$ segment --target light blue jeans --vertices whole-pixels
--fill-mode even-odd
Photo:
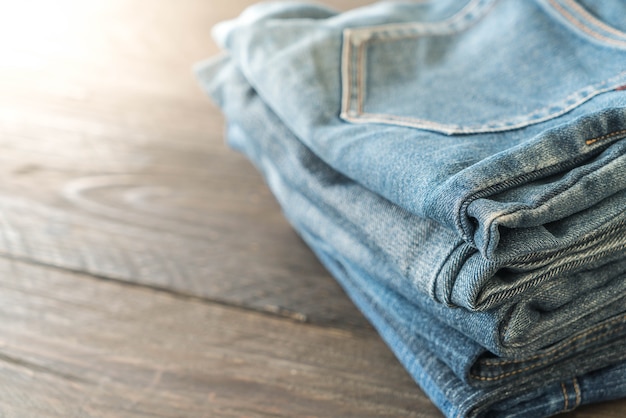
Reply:
[[[429,244],[439,262],[427,273],[408,267],[407,274],[417,287],[442,303],[483,310],[569,270],[577,271],[606,257],[622,258],[626,247],[626,234],[602,234],[612,230],[624,231],[626,136],[626,34],[598,20],[571,0],[514,1],[458,0],[420,3],[383,3],[341,14],[316,6],[297,4],[263,4],[250,8],[238,19],[218,26],[214,34],[264,101],[305,145],[334,169],[412,213],[435,221],[456,234],[449,240]],[[601,11],[616,27],[624,29],[625,3],[620,0],[608,0]]]
[[[377,329],[421,387],[448,416],[543,416],[571,409],[579,405],[626,395],[625,365],[626,349],[626,318],[623,296],[615,305],[614,310],[621,313],[602,321],[589,324],[586,329],[574,333],[576,324],[559,326],[569,330],[568,337],[553,345],[515,356],[495,356],[473,338],[488,340],[497,336],[503,312],[492,311],[478,312],[449,308],[436,302],[410,285],[355,221],[342,215],[346,208],[352,208],[352,214],[369,213],[370,224],[393,234],[401,232],[393,224],[404,217],[415,218],[332,169],[293,136],[261,100],[229,59],[221,59],[200,68],[199,75],[205,87],[229,117],[228,137],[231,145],[246,154],[263,173],[290,221]]]
[[[338,15],[318,6],[295,4],[263,4],[247,10],[238,20],[222,24],[214,32],[248,82],[289,131],[332,168],[400,207],[407,216],[359,213],[347,205],[341,215],[355,222],[412,287],[447,305],[500,312],[499,333],[486,342],[484,332],[473,336],[494,352],[508,355],[545,346],[615,314],[623,299],[626,243],[626,102],[626,35],[598,20],[571,1],[462,1],[423,3],[384,3]],[[374,120],[368,116],[368,101],[390,112],[430,112],[427,124]],[[626,27],[623,1],[606,1],[598,11],[617,27]],[[359,116],[351,116],[351,96],[357,96]],[[499,112],[518,113],[524,110],[526,117],[518,116],[493,116]],[[463,130],[449,128],[451,121],[462,122]],[[495,123],[499,120],[516,120],[516,124]],[[379,52],[389,56],[374,60]]]
[[[625,207],[626,85],[626,41],[623,2],[607,1],[588,10],[569,0],[532,1],[443,1],[424,4],[384,3],[339,15],[318,6],[280,4],[256,6],[215,31],[230,56],[198,67],[199,76],[229,118],[229,142],[247,154],[260,168],[292,223],[370,319],[420,385],[449,416],[503,413],[507,416],[542,416],[584,403],[626,395],[624,367],[626,315]]]

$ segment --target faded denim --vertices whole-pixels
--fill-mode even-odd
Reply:
[[[311,5],[287,4],[262,4],[248,9],[239,19],[220,25],[214,33],[261,97],[295,135],[334,169],[414,214],[433,220],[455,232],[456,241],[438,250],[440,262],[427,274],[408,275],[418,288],[444,304],[484,310],[569,270],[576,271],[605,257],[622,258],[626,247],[624,230],[626,150],[626,48],[625,19],[626,3],[610,0],[612,29],[569,0],[517,1],[466,0],[425,3],[383,3],[342,14]]]
[[[319,6],[296,4],[263,4],[247,10],[238,20],[221,25],[215,34],[229,55],[198,66],[198,77],[227,115],[229,143],[246,154],[262,171],[290,221],[376,327],[425,392],[448,416],[546,416],[585,403],[625,396],[626,318],[626,170],[626,35],[626,4],[618,1],[578,4],[570,0],[504,1],[472,0],[425,3],[385,3],[341,14]]]
[[[336,172],[312,153],[289,132],[255,93],[228,59],[222,59],[202,68],[199,75],[205,87],[229,117],[228,137],[231,145],[246,154],[263,173],[291,222],[378,330],[414,378],[447,416],[544,416],[572,409],[581,404],[625,396],[626,319],[624,296],[615,303],[615,311],[621,313],[576,333],[572,325],[566,327],[569,337],[554,345],[515,357],[496,357],[474,339],[495,330],[501,314],[492,312],[470,312],[460,309],[451,309],[435,302],[409,284],[353,221],[340,214],[349,206],[355,213],[386,214],[384,218],[370,217],[375,224],[395,214],[393,219],[416,218]],[[379,227],[393,234],[398,231],[388,221]],[[598,379],[598,375],[605,376],[607,380]]]

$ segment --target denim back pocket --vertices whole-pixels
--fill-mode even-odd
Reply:
[[[502,1],[488,0],[472,0],[454,16],[439,22],[396,24],[345,30],[343,36],[342,65],[342,94],[341,117],[347,121],[357,123],[381,123],[407,126],[449,134],[463,134],[511,130],[552,119],[573,109],[598,94],[622,88],[626,85],[626,34],[601,22],[572,0]]]

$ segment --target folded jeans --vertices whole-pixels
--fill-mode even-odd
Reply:
[[[447,270],[451,279],[472,281],[476,276],[475,271],[483,273],[485,278],[489,270],[474,261],[482,256],[474,252],[470,258],[456,248],[467,248],[467,244],[454,237],[454,233],[436,222],[413,215],[337,172],[322,161],[305,146],[295,136],[256,94],[230,57],[221,57],[198,67],[198,74],[205,87],[222,106],[231,123],[238,124],[259,136],[256,143],[265,159],[271,158],[287,172],[292,182],[298,182],[294,187],[306,191],[307,195],[332,216],[357,243],[346,243],[337,249],[355,260],[365,260],[371,257],[387,265],[393,273],[384,279],[411,301],[431,299],[416,284],[425,276],[446,271],[441,265],[458,266]],[[447,323],[473,338],[494,353],[507,356],[523,356],[538,348],[546,347],[579,332],[583,332],[595,323],[611,318],[623,312],[626,300],[626,282],[624,278],[626,262],[618,251],[617,258],[593,268],[583,263],[581,271],[567,275],[561,274],[557,280],[545,281],[527,289],[516,297],[502,302],[496,307],[470,315],[464,310],[449,310],[436,303],[428,304],[437,308]],[[468,277],[454,276],[457,271],[467,272]],[[327,234],[330,241],[337,229]],[[268,148],[282,145],[281,149]]]
[[[198,65],[199,80],[227,115],[229,144],[246,154],[262,172],[290,221],[373,324],[422,388],[447,416],[541,416],[568,410],[580,404],[626,396],[626,175],[626,2],[611,0],[598,4],[588,0],[449,0],[434,2],[377,4],[341,14],[320,6],[294,3],[264,4],[251,7],[236,20],[219,25],[214,34],[228,55]]]
[[[557,344],[510,358],[495,356],[463,332],[479,335],[497,332],[499,316],[490,311],[472,312],[462,309],[451,309],[435,302],[425,294],[418,292],[404,279],[354,223],[355,219],[339,216],[341,206],[349,205],[357,213],[363,212],[392,214],[416,218],[338,173],[318,158],[294,136],[259,98],[229,58],[222,58],[200,68],[199,75],[205,86],[227,114],[229,122],[228,137],[232,145],[244,152],[261,170],[292,223],[379,331],[411,374],[447,416],[541,416],[567,410],[579,404],[625,396],[626,388],[623,382],[626,352],[626,317],[623,298],[613,306],[615,315],[578,332],[566,327],[570,335]],[[606,380],[597,379],[599,375],[605,376]]]
[[[626,31],[626,4],[619,0],[608,0],[599,18],[570,0],[539,0],[523,2],[512,0],[449,0],[440,2],[382,3],[340,14],[321,7],[299,4],[261,4],[248,9],[239,19],[219,25],[214,34],[261,97],[298,138],[333,168],[410,212],[445,225],[489,260],[509,260],[573,245],[622,212],[626,204],[624,170],[626,166],[626,33],[601,22],[600,18],[622,16],[618,24]],[[446,288],[434,290],[446,303]],[[586,6],[602,9],[590,1]]]

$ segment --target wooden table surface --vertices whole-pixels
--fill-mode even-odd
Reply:
[[[2,3],[0,23],[0,417],[441,417],[440,413],[420,391],[374,331],[287,224],[267,188],[250,164],[223,144],[223,118],[198,88],[190,70],[193,63],[218,52],[210,37],[210,28],[218,21],[238,15],[251,0],[28,0]],[[568,417],[625,417],[626,400],[582,408]],[[364,2],[357,0],[333,0],[330,4],[344,10]]]

